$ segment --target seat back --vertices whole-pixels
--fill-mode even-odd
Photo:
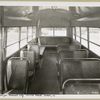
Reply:
[[[7,67],[7,79],[8,89],[14,89],[21,90],[25,90],[27,79],[27,73],[28,63],[26,59],[26,58],[21,59],[18,57],[12,57],[10,60],[9,58],[10,62]]]
[[[40,55],[39,51],[40,53],[39,46],[36,44],[37,45],[33,44],[35,45],[31,45],[29,50],[32,51],[34,51],[35,55],[35,56],[36,61],[35,59],[36,63],[39,62],[39,53]]]
[[[89,51],[85,49],[79,49],[74,51],[73,52],[73,58],[88,58],[89,56]]]
[[[100,78],[100,60],[95,58],[94,59],[88,58],[86,58],[82,59],[84,58],[78,59],[79,58],[75,59],[65,59],[62,61],[61,61],[60,65],[61,65],[60,69],[61,67],[60,78],[60,83],[62,87],[62,84],[65,80],[73,78]]]
[[[28,70],[31,71],[35,70],[35,52],[33,51],[28,51],[24,50],[23,52],[22,50],[20,56],[22,57],[26,57],[29,62],[29,66]]]
[[[70,59],[67,60],[63,59],[65,60],[61,61],[60,66],[60,76],[61,86],[62,84],[66,79],[75,78],[82,78],[83,77],[82,73],[81,62],[80,61],[68,60]]]
[[[94,60],[96,59],[92,60],[87,60],[83,61],[85,60],[81,61],[81,62],[83,74],[84,79],[85,78],[100,78],[100,60]]]
[[[71,38],[67,37],[44,37],[42,36],[39,38],[41,46],[42,45],[46,45],[44,46],[48,45],[47,46],[53,45],[51,46],[57,46],[59,44],[67,44],[71,43],[72,39],[71,41]]]
[[[63,50],[73,51],[79,49],[81,49],[81,45],[77,44],[79,45],[75,44],[70,44],[72,45],[59,45],[57,48],[57,53],[58,53]]]
[[[79,49],[74,51],[70,51],[64,50],[59,52],[57,60],[58,62],[57,61],[58,65],[57,69],[60,74],[61,67],[60,69],[61,66],[59,65],[61,61],[62,60],[66,58],[88,58],[88,50],[84,49]]]
[[[59,59],[70,58],[87,58],[88,56],[88,50],[84,49],[79,49],[72,51],[64,50],[60,51],[58,55]]]

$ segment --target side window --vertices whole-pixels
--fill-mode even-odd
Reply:
[[[36,29],[35,25],[32,29],[32,35],[33,37],[32,36],[33,39],[36,38]]]
[[[12,28],[7,28],[7,44],[6,53],[6,57],[7,57],[16,52],[17,50],[18,52],[19,46],[19,28],[15,27],[10,27]]]
[[[75,37],[76,31],[75,33],[76,28],[74,27],[72,27],[73,37],[74,40],[75,38]]]
[[[100,28],[89,28],[90,36],[90,40],[89,44],[90,46],[90,50],[94,52],[95,53],[100,56]]]
[[[87,27],[81,27],[81,44],[85,46],[86,47],[88,47],[87,40]]]
[[[21,27],[21,37],[20,48],[24,47],[27,43],[27,27]]]
[[[32,33],[33,35],[32,31],[32,27],[28,27],[28,42],[32,40]]]
[[[80,41],[80,27],[76,27],[76,39],[79,43]]]

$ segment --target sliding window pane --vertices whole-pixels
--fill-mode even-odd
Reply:
[[[90,36],[90,41],[91,41],[97,44],[100,44],[100,28],[89,28]]]
[[[21,48],[25,46],[27,43],[27,39],[23,40],[20,42],[20,46]]]
[[[28,27],[28,41],[32,40],[32,27]]]
[[[90,44],[90,50],[92,51],[99,56],[100,56],[100,47],[91,43]]]
[[[76,39],[79,43],[80,41],[80,37],[78,35]]]
[[[54,36],[66,36],[67,35],[66,31],[67,33],[66,28],[54,28]]]
[[[81,39],[81,44],[86,47],[88,47],[87,40]]]
[[[53,36],[53,28],[42,28],[41,31],[41,36]]]
[[[32,33],[33,31],[32,35],[33,33],[33,38],[36,38],[36,27],[33,27]]]
[[[28,27],[28,36],[32,36],[32,27]]]
[[[21,40],[27,38],[27,27],[21,27]]]
[[[28,37],[28,42],[32,40],[32,37],[30,37],[32,36]]]
[[[7,31],[7,45],[9,45],[19,41],[19,28],[15,27],[11,27],[13,28],[8,28]]]
[[[87,27],[81,27],[81,37],[85,39],[87,39]]]
[[[80,27],[76,27],[76,35],[80,36]]]
[[[76,27],[76,40],[80,42],[80,38],[79,40],[80,34],[80,27]]]
[[[15,53],[15,52],[19,50],[19,43],[17,43],[15,44],[10,46],[6,48],[7,52],[6,53],[6,57],[10,56]]]
[[[75,39],[75,27],[72,28],[73,35],[73,39]]]

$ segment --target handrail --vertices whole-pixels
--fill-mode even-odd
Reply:
[[[8,59],[11,60],[15,58],[17,59],[15,60],[20,60],[18,59],[22,60],[26,60],[28,58],[24,57],[12,57]]]
[[[86,49],[77,49],[71,52],[78,51],[89,51]],[[72,50],[66,49],[62,49],[64,50],[59,51],[59,53],[62,52],[66,51],[70,52]]]
[[[12,45],[16,44],[24,40],[26,40],[26,38],[23,39],[19,41],[17,41],[13,43],[6,46],[7,47],[11,46]]]
[[[73,60],[71,59],[76,60],[93,60],[100,61],[100,59],[98,58],[65,58],[62,60]]]
[[[75,79],[76,78],[72,79],[68,79],[63,82],[62,89],[63,90],[65,86],[65,84],[71,81],[100,81],[100,78],[85,78],[79,79],[81,78]]]
[[[4,95],[9,95],[9,93],[10,93],[15,89],[12,89],[8,91],[3,94]]]

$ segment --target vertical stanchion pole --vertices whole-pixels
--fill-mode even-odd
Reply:
[[[3,84],[4,80],[3,69],[3,58],[4,54],[3,56],[4,52],[4,48],[3,45],[3,43],[4,45],[3,40],[4,42],[3,37],[4,39],[3,35],[2,28],[4,25],[4,7],[2,5],[0,8],[0,93],[3,93]]]
[[[90,49],[90,44],[89,43],[90,39],[89,28],[88,26],[87,29],[87,39],[88,49]]]
[[[76,39],[76,27],[74,27],[75,32],[74,30],[75,34],[75,41]]]
[[[21,27],[19,27],[19,50],[21,46],[20,47],[21,39]]]
[[[80,29],[80,45],[82,43],[81,38],[81,26]]]

